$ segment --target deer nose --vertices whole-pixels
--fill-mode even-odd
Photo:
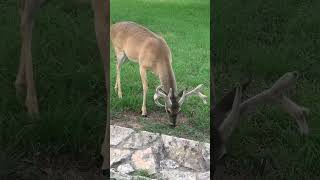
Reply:
[[[176,121],[177,115],[175,114],[173,115],[168,116],[170,117],[171,126],[174,127],[172,128],[176,127]]]

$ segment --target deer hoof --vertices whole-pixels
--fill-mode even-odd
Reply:
[[[39,118],[39,112],[38,105],[36,97],[27,97],[26,100],[25,104],[28,110],[29,115],[33,118]]]
[[[147,117],[147,112],[141,111],[140,112],[142,117]]]

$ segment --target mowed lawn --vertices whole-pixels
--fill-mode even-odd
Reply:
[[[111,0],[111,22],[114,23],[122,21],[132,21],[144,26],[163,37],[171,49],[173,61],[172,63],[179,91],[186,88],[190,90],[200,84],[204,84],[203,93],[209,96],[210,92],[210,11],[209,0],[200,1],[186,0],[163,0],[159,1],[139,0]],[[142,85],[139,70],[139,65],[130,61],[122,66],[121,73],[121,81],[123,98],[119,99],[114,89],[116,74],[116,61],[113,47],[110,45],[111,57],[111,111],[112,119],[111,123],[115,124],[119,121],[128,127],[132,123],[139,124],[139,129],[179,136],[209,142],[210,132],[209,104],[205,105],[199,97],[190,97],[182,106],[182,116],[177,120],[178,126],[174,130],[168,126],[169,122],[164,108],[160,108],[154,103],[153,98],[156,88],[160,83],[157,77],[151,72],[148,73],[148,84],[149,88],[147,98],[147,110],[150,115],[147,119],[140,117],[140,113],[142,102]]]
[[[70,154],[70,159],[101,159],[100,150],[104,137],[106,114],[106,108],[104,99],[105,93],[102,63],[96,43],[93,21],[93,14],[90,1],[81,3],[77,0],[68,1],[50,1],[39,12],[35,22],[33,38],[33,49],[34,71],[40,109],[40,116],[39,120],[33,120],[27,115],[23,99],[17,99],[14,84],[19,63],[20,51],[20,30],[19,1],[6,1],[0,1],[0,60],[0,162],[4,162],[1,150],[5,153],[5,157],[11,157],[16,159],[38,157],[34,154],[51,158],[59,158],[66,154]]]
[[[320,68],[320,18],[319,13],[320,1],[297,1],[293,0],[283,1],[274,0],[268,1],[250,0],[248,1],[215,1],[215,30],[217,58],[217,86],[218,98],[221,99],[225,89],[230,89],[235,83],[245,79],[252,75],[253,81],[246,94],[251,96],[271,86],[280,76],[289,71],[299,70],[301,74],[296,87],[289,91],[289,95],[297,104],[310,108],[311,114],[307,119],[311,132],[308,137],[301,137],[298,131],[298,127],[294,119],[280,110],[278,106],[268,106],[261,108],[259,112],[250,118],[242,119],[238,129],[232,134],[229,150],[232,155],[227,161],[228,175],[251,174],[257,171],[261,159],[266,158],[268,162],[263,176],[255,179],[319,179],[320,153]]]

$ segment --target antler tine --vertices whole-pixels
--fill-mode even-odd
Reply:
[[[201,93],[200,91],[203,85],[204,84],[201,84],[197,86],[197,87],[190,91],[186,93],[184,90],[182,97],[181,95],[181,97],[179,101],[179,103],[181,106],[184,101],[186,97],[194,95],[195,96],[199,96],[202,100],[204,104],[207,104],[207,96]]]
[[[156,104],[157,105],[161,107],[162,107],[166,106],[164,105],[159,102],[159,98],[162,96],[159,96],[156,92],[154,95],[154,101]]]
[[[169,98],[168,100],[168,97],[165,93],[161,91],[161,88],[163,88],[163,85],[159,85],[156,89],[156,93],[154,95],[154,100],[157,105],[161,107],[162,107],[166,106],[162,104],[159,102],[159,100],[161,97],[165,99],[166,102],[170,104],[171,102]]]
[[[232,133],[235,128],[236,127],[240,117],[240,108],[242,92],[242,87],[239,85],[237,85],[236,92],[232,107],[231,111],[227,117],[222,123],[219,127],[219,132],[220,130],[222,140],[225,142],[226,142],[229,137]]]
[[[163,87],[163,85],[159,85],[156,89],[156,93],[160,96],[164,98],[168,97],[167,96],[163,91],[161,91]]]

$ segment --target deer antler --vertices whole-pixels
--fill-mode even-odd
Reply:
[[[269,103],[272,104],[279,104],[281,108],[295,119],[298,125],[301,134],[309,134],[309,128],[307,123],[306,118],[309,113],[309,109],[298,105],[294,102],[284,95],[284,91],[290,87],[295,83],[297,79],[299,74],[295,71],[296,72],[289,72],[285,74],[280,78],[268,89],[240,103],[242,94],[241,87],[237,85],[236,89],[223,98],[223,100],[213,108],[214,116],[214,129],[217,131],[213,141],[216,142],[214,152],[214,157],[216,158],[214,162],[214,167],[217,166],[219,161],[227,151],[225,145],[228,141],[229,138],[236,127],[240,119],[240,115],[256,112],[258,105]],[[225,116],[227,111],[231,111],[226,118]],[[231,103],[233,98],[233,104]]]
[[[239,120],[240,116],[240,108],[242,93],[242,89],[240,85],[238,84],[237,84],[235,97],[233,102],[231,111],[228,115],[227,117],[221,125],[220,124],[219,131],[222,132],[223,132],[221,137],[223,142],[225,142],[232,133],[236,126]]]
[[[218,125],[217,129],[223,142],[219,146],[223,148],[228,139],[237,125],[239,120],[239,116],[244,114],[256,112],[258,105],[269,103],[274,104],[280,104],[281,108],[295,119],[298,125],[301,134],[308,134],[309,132],[308,123],[307,125],[306,117],[309,113],[309,109],[298,105],[284,95],[284,91],[293,85],[296,81],[298,77],[298,72],[289,72],[285,74],[280,78],[268,89],[250,98],[239,104],[240,99],[241,95],[241,87],[237,86],[235,94],[231,111],[227,117],[223,120],[215,119],[221,121],[214,124]],[[218,104],[215,109],[219,108]],[[223,116],[218,116],[221,118]]]
[[[308,125],[306,121],[306,117],[309,113],[309,109],[298,105],[284,95],[284,91],[293,85],[296,81],[299,75],[300,74],[296,71],[292,72],[289,72],[285,74],[277,80],[271,88],[266,90],[259,94],[243,102],[240,106],[240,110],[241,114],[252,112],[254,112],[259,104],[268,103],[275,103],[281,106],[282,110],[286,112],[294,118],[295,118],[297,123],[299,127],[300,133],[304,134],[308,134],[309,130]]]
[[[201,93],[200,91],[203,85],[204,84],[201,84],[199,85],[195,88],[192,90],[188,92],[183,91],[183,93],[179,101],[180,107],[183,104],[186,98],[186,97],[191,96],[199,96],[202,100],[204,104],[207,104],[207,96]]]
[[[165,93],[162,89],[163,87],[163,85],[161,85],[156,88],[156,93],[154,95],[154,100],[157,105],[161,107],[162,107],[166,106],[162,104],[159,102],[159,100],[161,97],[165,99],[166,103],[170,106],[172,105],[172,103],[169,97],[170,97],[172,93],[172,89],[170,88],[168,95],[166,94]]]

